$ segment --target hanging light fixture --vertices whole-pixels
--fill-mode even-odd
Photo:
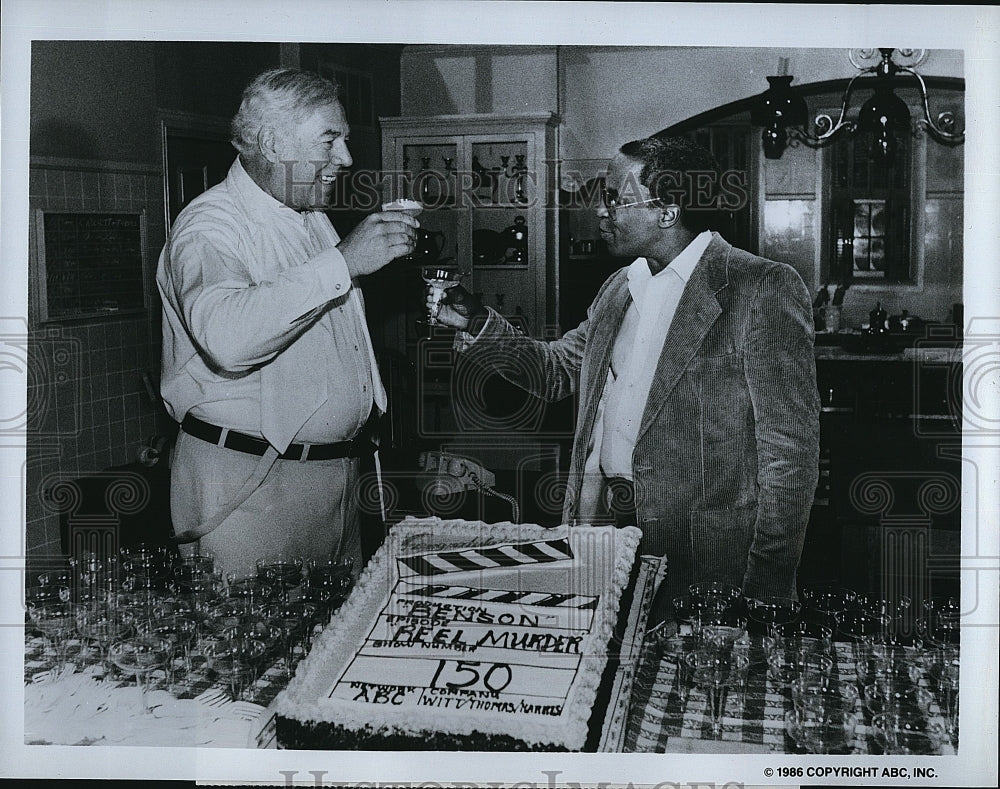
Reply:
[[[917,123],[943,144],[956,144],[964,141],[964,132],[954,132],[954,115],[950,112],[939,112],[936,123],[931,117],[926,85],[921,75],[912,68],[897,64],[893,59],[894,48],[879,48],[880,62],[870,67],[862,67],[851,52],[850,60],[859,71],[848,83],[843,95],[839,117],[835,123],[829,115],[819,114],[815,120],[817,134],[813,135],[804,130],[807,112],[804,99],[791,88],[792,76],[787,75],[787,58],[781,58],[778,76],[767,76],[770,87],[755,100],[751,108],[751,123],[763,127],[762,140],[765,157],[771,159],[780,158],[791,137],[813,146],[825,144],[840,133],[854,134],[860,132],[872,135],[872,155],[888,164],[893,161],[900,136],[910,131],[910,111],[906,104],[894,91],[898,74],[906,73],[916,77],[922,100],[923,117]],[[846,120],[852,90],[859,79],[869,75],[875,75],[874,94],[861,106],[856,123]],[[863,58],[875,54],[869,50],[858,50]],[[913,50],[899,50],[910,57],[915,54]],[[916,60],[921,61],[923,50],[916,52]]]
[[[805,100],[790,88],[793,77],[789,75],[767,76],[770,87],[751,109],[751,122],[756,125],[763,126],[762,140],[765,157],[771,159],[779,159],[787,144],[787,132],[788,128],[805,126],[808,112]]]

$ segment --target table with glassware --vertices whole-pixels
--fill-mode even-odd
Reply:
[[[745,599],[736,588],[718,583],[697,584],[674,598],[668,620],[648,628],[654,591],[667,572],[663,560],[642,556],[607,706],[600,749],[615,751],[736,753],[740,752],[954,754],[958,743],[959,608],[955,598],[886,600],[835,587],[804,587],[800,599]],[[64,571],[43,574],[26,590],[25,667],[25,739],[26,743],[275,747],[265,711],[288,681],[315,634],[343,602],[353,585],[354,567],[340,563],[306,563],[283,555],[261,559],[253,576],[221,578],[210,555],[178,556],[160,548],[139,546],[108,556],[84,555]]]
[[[731,585],[697,584],[672,600],[672,615],[665,622],[645,630],[628,683],[628,708],[610,748],[626,752],[890,754],[952,754],[958,746],[959,607],[956,598],[886,600],[831,586],[804,587],[800,599],[747,600]],[[636,591],[640,622],[647,619],[655,583]],[[643,562],[654,564],[660,560],[643,556]]]
[[[213,557],[206,554],[181,557],[162,547],[138,546],[103,556],[88,553],[70,563],[69,569],[42,574],[26,592],[25,659],[25,743],[85,744],[210,745],[216,747],[269,747],[264,711],[287,682],[309,647],[312,637],[346,598],[354,581],[350,563],[306,563],[286,555],[260,559],[254,575],[240,578],[215,573]]]

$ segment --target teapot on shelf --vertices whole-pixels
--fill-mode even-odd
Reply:
[[[446,237],[444,231],[438,231],[418,229],[416,242],[413,252],[409,255],[409,259],[422,265],[431,265],[438,261],[445,245]]]
[[[501,232],[501,241],[506,249],[506,262],[518,264],[528,263],[527,225],[525,218],[519,215],[515,217],[514,223]]]
[[[873,335],[886,333],[888,329],[887,324],[888,315],[885,309],[883,309],[880,302],[877,302],[875,308],[869,314],[869,322],[868,333]]]

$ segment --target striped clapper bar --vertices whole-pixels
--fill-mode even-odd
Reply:
[[[400,577],[423,576],[434,576],[448,573],[513,567],[569,560],[574,557],[567,538],[541,541],[500,545],[449,551],[418,554],[396,558]]]
[[[589,609],[596,608],[598,597],[573,594],[559,594],[529,591],[514,591],[490,589],[484,589],[447,585],[427,585],[399,589],[400,593],[412,596],[445,598],[455,600],[511,604],[522,606],[532,606]]]

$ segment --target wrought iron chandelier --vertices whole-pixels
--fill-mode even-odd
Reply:
[[[819,113],[814,120],[816,135],[805,131],[808,111],[805,101],[791,86],[793,76],[784,74],[766,77],[770,87],[755,100],[751,108],[751,123],[763,127],[762,139],[765,158],[779,159],[792,137],[814,147],[823,145],[842,133],[850,134],[865,133],[872,135],[872,156],[887,163],[892,163],[898,144],[898,136],[911,133],[910,111],[907,105],[893,90],[897,83],[897,75],[904,73],[915,76],[920,92],[923,114],[915,123],[944,145],[964,142],[964,131],[956,132],[954,114],[948,110],[938,113],[935,120],[931,115],[925,81],[913,67],[898,64],[893,58],[895,52],[917,65],[925,59],[926,50],[881,48],[850,50],[849,58],[859,73],[850,79],[844,91],[839,116],[835,123],[829,115]],[[874,75],[874,92],[861,107],[855,121],[846,120],[852,91],[858,79]],[[874,66],[864,66],[863,61],[880,58]]]

